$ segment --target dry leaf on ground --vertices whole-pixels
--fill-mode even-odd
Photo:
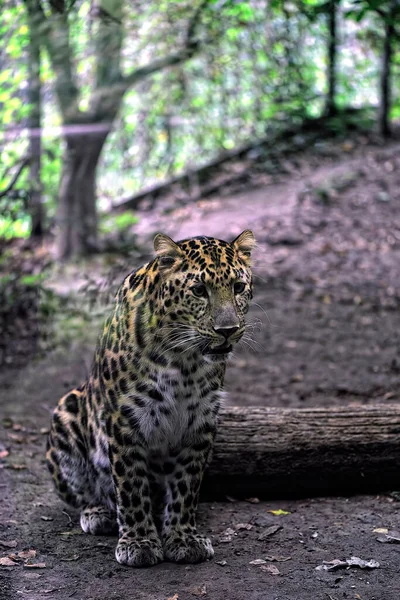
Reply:
[[[44,563],[24,563],[24,568],[28,568],[35,569],[33,568],[41,569],[46,568],[46,564]]]
[[[239,523],[234,526],[235,528],[235,530],[251,530],[253,527],[254,526],[248,523]]]
[[[234,503],[239,501],[235,498],[231,496],[227,495],[226,497],[225,495],[226,500],[229,502]]]
[[[206,584],[202,584],[202,585],[192,588],[191,591],[192,595],[198,596],[201,597],[206,595],[207,593],[207,589]]]
[[[0,459],[5,458],[9,455],[9,452],[6,450],[1,450],[0,453]]]
[[[33,549],[32,549],[25,551],[21,551],[16,554],[11,555],[13,558],[28,559],[36,557],[37,551]]]
[[[380,563],[373,559],[367,560],[367,561],[354,556],[349,559],[344,560],[336,559],[329,561],[324,561],[323,564],[316,567],[316,570],[322,570],[331,571],[336,570],[342,568],[354,567],[358,567],[364,569],[371,569],[380,567]]]
[[[41,520],[46,521],[52,521],[54,520],[53,517],[42,515],[40,518]]]
[[[221,543],[225,543],[230,542],[235,534],[235,532],[232,528],[228,528],[223,532],[222,532],[219,538],[219,542]]]
[[[177,593],[172,596],[166,599],[169,600],[178,600],[179,597]]]
[[[265,558],[266,561],[275,562],[285,562],[289,560],[293,557],[289,556],[271,555],[265,556]]]
[[[19,564],[8,557],[1,557],[0,560],[0,566],[16,566]]]
[[[274,534],[281,529],[282,529],[282,525],[272,525],[264,530],[258,537],[258,541],[262,541]]]
[[[280,516],[292,514],[291,513],[290,511],[286,511],[282,509],[277,509],[275,510],[268,510],[270,511],[267,511],[275,516]]]
[[[375,539],[380,542],[383,543],[387,543],[400,544],[400,533],[394,531],[390,531],[385,535],[379,536]]]
[[[259,569],[265,572],[268,572],[273,575],[279,575],[280,573],[279,569],[276,566],[272,565],[262,565]]]
[[[255,559],[249,562],[250,565],[258,566],[266,564],[266,560],[262,559]]]
[[[258,504],[260,502],[259,498],[255,497],[252,497],[245,499],[245,501],[253,504]]]

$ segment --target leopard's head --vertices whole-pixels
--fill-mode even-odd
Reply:
[[[210,362],[225,360],[235,344],[239,341],[245,330],[245,316],[248,310],[252,294],[251,253],[256,243],[253,233],[249,230],[245,230],[230,243],[210,237],[197,237],[176,242],[164,234],[158,234],[154,240],[157,268],[161,280],[158,291],[158,299],[161,306],[165,331],[168,335],[170,348],[180,352],[187,350],[198,350]]]

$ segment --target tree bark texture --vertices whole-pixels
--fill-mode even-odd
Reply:
[[[391,104],[391,73],[392,51],[392,43],[394,35],[394,25],[390,22],[385,22],[385,33],[383,49],[382,60],[380,75],[380,98],[378,118],[378,128],[381,135],[385,137],[389,137],[391,133],[389,115]]]
[[[42,198],[41,165],[42,140],[41,131],[41,91],[40,68],[41,59],[40,48],[40,40],[38,14],[28,10],[29,30],[28,59],[28,102],[30,106],[30,113],[26,123],[29,130],[29,148],[30,164],[29,181],[30,185],[29,208],[31,219],[31,235],[35,237],[40,237],[43,233],[43,215]]]
[[[98,132],[70,134],[65,136],[66,148],[63,163],[63,168],[59,193],[59,200],[57,216],[58,233],[57,238],[57,250],[58,258],[63,259],[76,255],[85,256],[97,250],[97,221],[96,198],[96,171],[99,159],[103,146],[108,134],[108,126],[102,127],[100,123]],[[89,125],[81,129],[90,129]]]
[[[204,498],[220,498],[229,495],[239,498],[303,497],[326,494],[342,494],[383,491],[399,489],[400,483],[400,405],[384,405],[326,409],[293,409],[228,407],[222,412],[212,461],[203,482],[202,493]]]
[[[328,87],[326,103],[326,111],[327,116],[334,116],[337,111],[336,102],[335,102],[337,82],[336,72],[337,66],[337,8],[338,0],[329,0],[328,11],[328,61],[327,65],[328,71],[327,77],[328,81]]]

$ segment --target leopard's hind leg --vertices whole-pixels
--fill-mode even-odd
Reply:
[[[46,458],[57,492],[61,499],[71,506],[81,510],[80,521],[83,532],[95,535],[112,535],[118,532],[116,516],[113,510],[112,483],[110,471],[106,464],[96,468],[91,458],[91,445],[88,441],[82,417],[84,407],[81,399],[82,393],[79,389],[72,392],[61,400],[53,415],[51,430],[49,435]]]

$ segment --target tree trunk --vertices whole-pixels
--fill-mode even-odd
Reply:
[[[328,45],[328,61],[327,66],[328,72],[327,76],[328,82],[328,87],[325,112],[327,116],[334,116],[337,112],[337,108],[335,100],[336,96],[337,79],[336,75],[337,55],[337,6],[338,0],[329,0],[328,11],[328,28],[329,32]]]
[[[41,92],[40,69],[41,56],[40,55],[40,41],[38,15],[28,10],[29,35],[28,54],[28,80],[27,99],[30,106],[30,113],[26,123],[29,130],[30,183],[29,209],[31,217],[31,236],[37,237],[41,237],[43,233],[43,218],[42,195],[41,172]]]
[[[385,32],[380,81],[380,100],[378,118],[378,129],[380,134],[385,137],[389,137],[391,134],[389,115],[391,104],[391,71],[392,49],[392,42],[394,35],[394,26],[392,22],[386,21],[385,24]]]
[[[76,255],[84,256],[94,252],[98,249],[97,244],[96,174],[97,167],[100,155],[110,129],[109,123],[81,126],[69,126],[70,129],[77,129],[92,128],[96,130],[86,134],[83,132],[64,135],[66,147],[60,186],[57,220],[58,227],[57,246],[57,254],[59,259],[66,259]]]
[[[203,496],[215,498],[231,495],[238,498],[259,497],[303,497],[319,494],[341,494],[383,491],[399,489],[400,479],[400,405],[378,405],[328,409],[290,409],[229,407],[222,413],[212,462],[206,474],[202,488]]]

